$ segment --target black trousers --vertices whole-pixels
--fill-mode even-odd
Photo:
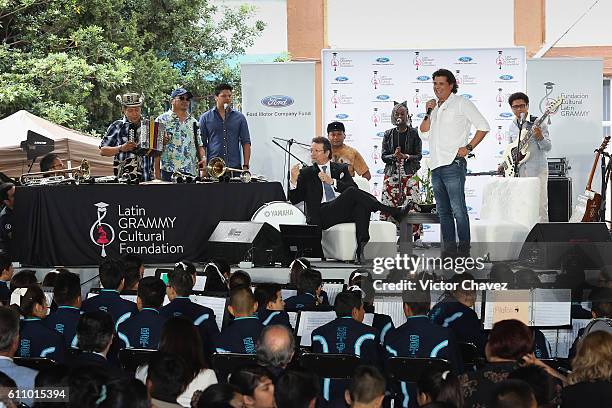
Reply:
[[[326,229],[338,224],[354,222],[356,226],[356,237],[357,243],[365,243],[369,241],[369,224],[371,212],[382,211],[392,214],[397,213],[399,209],[387,206],[381,203],[372,195],[356,187],[349,187],[331,202],[322,203],[320,212],[322,228]]]

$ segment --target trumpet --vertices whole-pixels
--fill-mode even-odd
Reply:
[[[210,176],[215,179],[219,179],[228,171],[240,172],[240,180],[244,183],[250,183],[252,176],[250,171],[246,170],[231,168],[227,167],[225,161],[219,157],[215,157],[208,162],[207,167],[207,171]]]
[[[26,173],[21,175],[20,180],[21,184],[26,186],[37,185],[58,184],[60,183],[73,181],[78,182],[89,180],[91,176],[91,171],[90,166],[87,160],[83,159],[80,166],[66,169]],[[71,174],[71,176],[64,176],[67,174]]]

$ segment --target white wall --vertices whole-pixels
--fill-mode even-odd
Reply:
[[[400,48],[468,48],[514,46],[514,0],[439,0],[435,1],[419,0],[327,0],[328,39],[330,48],[381,49]]]
[[[612,16],[612,1],[608,0],[599,0],[599,2],[562,39],[556,46],[607,46],[612,45],[612,31],[610,28],[610,16]],[[584,13],[594,4],[596,0],[546,0],[546,42],[553,42],[564,32]]]

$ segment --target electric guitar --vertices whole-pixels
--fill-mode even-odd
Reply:
[[[504,152],[501,167],[505,177],[515,177],[515,163],[518,159],[518,164],[517,168],[529,160],[531,154],[528,150],[528,145],[533,133],[533,129],[540,126],[549,115],[555,113],[563,103],[563,98],[559,97],[549,105],[542,116],[535,121],[529,130],[525,129],[522,129],[517,140],[507,146]]]
[[[595,159],[589,176],[584,195],[580,195],[577,200],[577,203],[571,217],[570,222],[594,222],[598,221],[600,208],[602,200],[602,195],[590,189],[594,174],[595,173],[600,156],[607,146],[612,136],[606,136],[601,145],[596,151]]]

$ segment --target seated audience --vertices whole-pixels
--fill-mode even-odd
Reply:
[[[282,295],[281,285],[276,283],[262,283],[257,285],[254,294],[258,304],[258,308],[257,315],[262,324],[265,326],[277,324],[281,324],[291,328],[288,314],[284,311],[285,305]]]
[[[490,404],[490,408],[537,408],[537,403],[532,390],[526,382],[519,380],[505,380],[496,387],[493,392]]]
[[[261,333],[257,344],[256,351],[258,363],[271,371],[275,379],[279,377],[285,370],[292,360],[295,352],[295,339],[291,330],[286,325],[269,325],[264,328]]]
[[[19,346],[19,329],[20,323],[18,313],[7,307],[0,307],[0,371],[10,377],[17,385],[21,389],[33,389],[35,378],[38,372],[32,369],[20,366],[14,363],[13,359]],[[29,405],[32,405],[32,399],[21,399],[21,401]]]
[[[291,262],[289,266],[290,270],[289,283],[296,286],[298,285],[299,277],[302,271],[306,270],[311,268],[311,262],[306,258],[300,257]]]
[[[285,300],[285,309],[291,311],[295,311],[308,309],[312,310],[318,306],[323,305],[323,300],[321,296],[322,286],[322,281],[320,272],[310,269],[306,269],[300,273],[298,284],[298,294],[294,296],[290,297]]]
[[[538,408],[550,408],[555,407],[558,405],[555,399],[559,392],[556,388],[557,386],[553,381],[551,377],[544,368],[534,365],[529,365],[517,369],[509,374],[508,379],[512,379],[521,380],[529,384],[533,391],[535,396]]]
[[[214,352],[214,346],[219,333],[214,311],[210,307],[203,306],[191,301],[189,297],[192,291],[194,284],[194,280],[191,274],[184,268],[178,265],[173,271],[168,274],[168,286],[166,290],[170,302],[160,309],[160,314],[167,318],[175,316],[183,316],[192,321],[193,324],[198,327],[207,358]]]
[[[125,281],[123,290],[138,290],[139,281],[143,278],[144,272],[144,264],[142,258],[136,255],[132,254],[125,254],[122,259],[125,265]]]
[[[103,287],[100,291],[99,295],[86,299],[82,303],[81,308],[82,312],[99,311],[105,312],[110,314],[116,327],[132,315],[137,312],[136,304],[119,296],[124,287],[125,277],[125,265],[123,261],[112,259],[106,259],[99,265],[99,271],[100,281]]]
[[[9,288],[11,293],[17,288],[26,288],[38,284],[38,280],[36,276],[36,272],[32,270],[21,270],[21,271],[13,275],[10,281]]]
[[[91,408],[121,408],[125,407],[136,408],[150,408],[148,393],[145,385],[141,382],[135,379],[114,378],[108,375],[104,370],[99,367],[89,367],[88,370],[73,370],[70,374],[68,379],[69,395],[69,404],[61,404],[60,406]],[[52,403],[47,403],[50,408]]]
[[[381,344],[383,344],[387,334],[395,328],[390,316],[384,314],[376,313],[374,309],[374,297],[375,293],[373,285],[373,281],[370,272],[365,269],[355,269],[349,277],[349,286],[348,290],[353,291],[358,291],[362,293],[362,298],[366,313],[374,313],[372,327],[376,328],[379,331]]]
[[[430,310],[430,317],[432,321],[441,326],[452,330],[458,342],[467,343],[472,343],[477,346],[480,351],[483,352],[486,337],[481,328],[480,320],[473,308],[476,300],[476,292],[472,290],[463,290],[461,282],[475,279],[470,273],[454,274],[449,282],[457,284],[457,289],[452,291],[445,292],[443,298]]]
[[[256,342],[259,337],[262,330],[263,326],[255,314],[257,309],[257,305],[250,287],[237,287],[230,292],[230,303],[228,307],[229,312],[234,318],[233,322],[222,331],[218,339],[216,350],[218,352],[228,352],[250,354],[255,354],[256,350]]]
[[[580,408],[584,407],[595,408],[609,407],[612,400],[612,334],[605,331],[595,331],[587,335],[578,345],[576,355],[572,361],[572,371],[568,378],[569,385],[562,390],[562,408]]]
[[[224,293],[228,293],[229,289],[230,269],[230,265],[223,259],[217,258],[210,261],[204,268],[204,275],[207,277],[204,291]]]
[[[236,386],[229,384],[215,384],[210,386],[201,392],[198,392],[198,395],[193,397],[195,401],[192,401],[192,407],[199,408],[242,408],[244,407],[242,394],[241,394]]]
[[[114,336],[114,327],[111,315],[105,312],[95,310],[90,312],[86,312],[81,315],[76,327],[77,340],[80,352],[68,362],[73,367],[80,369],[84,369],[84,367],[94,366],[102,369],[109,375],[113,377],[123,377],[123,372],[109,361],[111,357],[109,353]]]
[[[459,382],[457,376],[450,371],[441,372],[431,369],[427,369],[421,374],[417,383],[417,402],[419,406],[426,406],[433,402],[444,402],[452,404],[457,408],[461,408],[464,406],[463,402],[463,398]]]
[[[352,378],[349,386],[345,391],[345,400],[351,408],[378,408],[382,407],[382,402],[385,396],[386,383],[385,379],[377,368],[370,366],[362,366],[357,368]]]
[[[162,327],[167,318],[160,316],[160,311],[166,292],[166,285],[158,278],[150,276],[140,280],[137,292],[137,307],[139,312],[133,315],[117,327],[117,335],[124,348],[134,348],[157,349],[159,344]]]
[[[27,288],[19,288],[15,291],[21,293],[20,302],[18,309],[23,316],[20,329],[20,341],[17,353],[18,357],[37,357],[50,358],[57,362],[64,362],[66,351],[65,341],[63,336],[54,330],[47,327],[42,320],[46,318],[48,309],[47,299],[39,285],[34,285]]]
[[[244,367],[237,370],[230,376],[229,383],[236,386],[242,395],[245,408],[276,408],[274,397],[274,386],[272,373],[264,367],[258,366],[253,366],[249,367]]]
[[[14,271],[11,260],[7,254],[0,253],[0,302],[5,305],[9,304],[10,297],[10,293],[9,284],[13,276]]]
[[[277,408],[315,408],[319,392],[319,384],[315,376],[311,373],[298,371],[287,371],[280,377],[275,384],[275,399]]]
[[[343,292],[337,295],[334,306],[337,318],[330,322],[314,330],[311,335],[312,351],[316,353],[352,354],[360,357],[363,363],[377,366],[381,366],[381,357],[379,351],[379,335],[377,330],[363,323],[365,313],[361,297],[356,292]],[[323,398],[327,401],[344,401],[344,392],[345,381],[335,380],[324,381]]]
[[[250,287],[252,282],[250,275],[246,272],[242,270],[238,270],[231,274],[229,281],[229,290],[233,289],[239,286],[245,286]]]
[[[77,348],[76,327],[80,316],[81,298],[81,288],[79,275],[71,272],[60,272],[57,276],[53,292],[54,296],[54,300],[58,306],[57,310],[52,313],[43,320],[43,324],[63,335],[66,348]]]
[[[214,371],[209,369],[204,357],[202,341],[198,331],[194,325],[187,319],[183,317],[172,317],[165,322],[162,329],[159,347],[159,351],[180,357],[185,365],[186,374],[184,391],[177,398],[178,403],[183,406],[189,407],[194,393],[198,390],[202,390],[213,384],[217,384],[217,379]],[[135,376],[145,383],[147,376],[148,366],[146,365],[138,368]]]
[[[181,357],[164,352],[158,351],[150,359],[146,380],[146,386],[151,398],[151,408],[181,408],[181,405],[177,403],[177,398],[184,392],[187,382],[187,369],[185,363]]]
[[[594,289],[590,297],[592,306],[591,307],[591,316],[593,319],[600,318],[605,318],[612,319],[612,288],[601,288]],[[570,349],[568,357],[571,359],[575,356],[578,344],[584,333],[586,327],[579,330]]]

